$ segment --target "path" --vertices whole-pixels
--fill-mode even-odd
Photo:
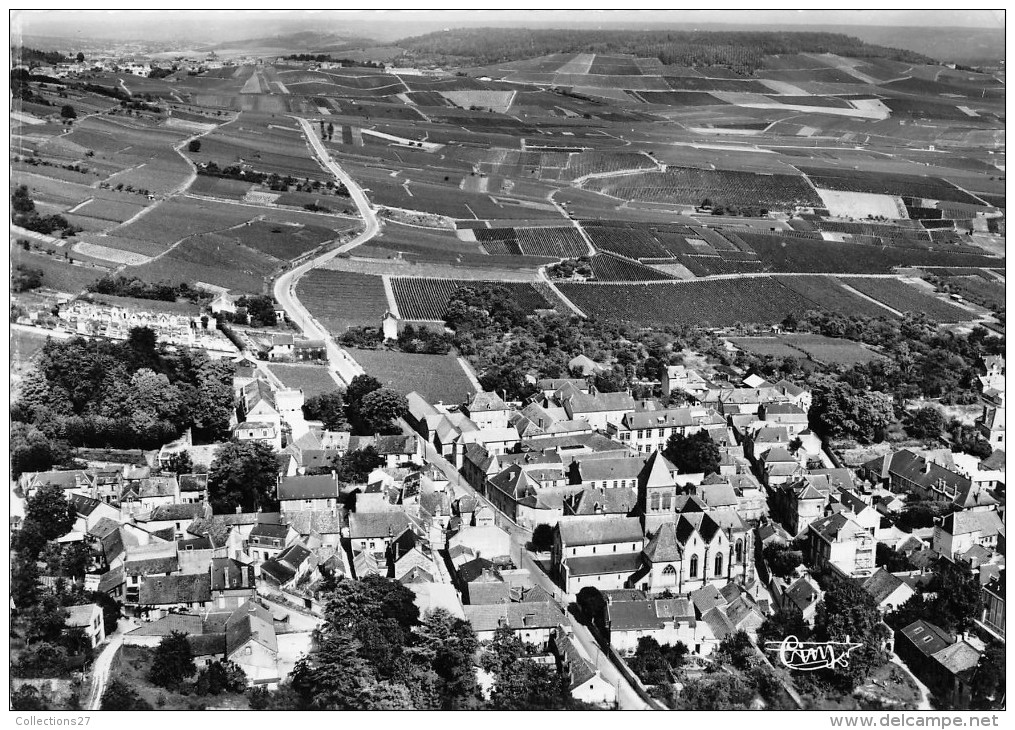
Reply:
[[[112,661],[122,645],[124,634],[118,631],[109,640],[101,652],[96,658],[92,666],[92,683],[85,709],[92,711],[99,710],[103,693],[108,679]]]
[[[323,164],[347,189],[365,223],[364,230],[347,243],[325,252],[281,274],[273,286],[274,297],[284,309],[290,320],[297,324],[304,336],[310,339],[319,339],[325,342],[330,371],[336,374],[343,383],[347,384],[357,375],[363,373],[363,369],[343,350],[337,346],[327,329],[317,322],[297,297],[295,289],[300,278],[309,271],[346,252],[374,238],[379,232],[378,220],[362,188],[340,167],[333,161],[307,119],[296,118],[316,155]]]

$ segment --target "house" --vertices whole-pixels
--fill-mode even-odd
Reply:
[[[173,532],[173,539],[179,540],[184,538],[194,520],[211,515],[210,506],[206,503],[176,503],[159,506],[153,509],[148,514],[142,513],[136,516],[137,522],[142,524],[145,529],[153,533],[170,528]]]
[[[780,522],[791,536],[799,535],[810,524],[822,516],[829,497],[829,489],[821,489],[827,484],[813,478],[801,476],[791,481],[770,488],[772,517]]]
[[[856,577],[870,576],[875,566],[875,540],[870,531],[859,524],[845,513],[841,512],[813,522],[808,527],[808,557],[811,565],[835,567],[847,576]]]
[[[356,552],[368,551],[384,553],[393,540],[405,530],[410,524],[409,518],[404,512],[396,511],[385,511],[387,512],[363,513],[354,512],[349,517],[349,532],[352,548]]]
[[[607,367],[582,354],[571,359],[568,363],[568,370],[573,373],[578,372],[583,377],[593,376],[601,372],[608,371]]]
[[[140,611],[157,618],[172,612],[192,610],[207,607],[211,601],[211,582],[209,573],[174,574],[164,575],[148,575],[141,581],[137,602]]]
[[[570,420],[583,420],[588,422],[592,427],[601,431],[605,431],[609,422],[619,423],[625,414],[634,411],[636,407],[636,401],[628,392],[599,393],[593,395],[577,392],[564,399],[561,404],[564,408]]]
[[[679,393],[685,394],[695,400],[700,401],[710,389],[710,384],[698,372],[683,365],[671,365],[666,368],[662,381],[662,395],[668,398],[673,395]]]
[[[982,586],[981,593],[983,604],[983,610],[980,620],[981,625],[1003,640],[1005,635],[1005,572],[1003,568],[999,574]]]
[[[935,696],[957,709],[968,708],[972,692],[972,680],[982,652],[963,638],[956,638],[930,622],[918,620],[895,633],[895,650],[899,657],[904,660],[912,672],[928,686]]]
[[[555,527],[552,554],[552,563],[564,586],[566,593],[575,594],[584,586],[591,585],[600,589],[623,588],[641,565],[640,552],[644,543],[641,522],[637,517],[615,516],[601,516],[584,517],[562,517]]]
[[[578,391],[588,393],[588,384],[584,379],[576,378],[549,378],[537,380],[535,386],[541,393],[544,398],[551,396],[554,392],[566,385],[568,385]]]
[[[914,493],[925,499],[951,502],[960,494],[965,492],[970,486],[970,479],[947,468],[908,449],[904,449],[864,463],[858,471],[862,478],[897,493]]]
[[[265,593],[280,593],[295,586],[303,577],[309,573],[316,564],[311,561],[312,551],[303,544],[297,542],[291,544],[275,557],[265,561],[259,565],[261,584],[257,587]]]
[[[635,411],[624,414],[618,422],[606,424],[606,432],[608,436],[615,439],[641,453],[648,453],[665,448],[670,437],[675,434],[688,436],[698,432],[709,426],[726,426],[726,420],[711,408],[697,407],[681,407],[668,409]]]
[[[83,630],[92,649],[102,643],[105,639],[105,630],[102,609],[95,603],[71,606],[64,609],[67,615],[66,624],[67,628],[79,628]]]
[[[542,652],[548,648],[553,632],[557,627],[566,622],[566,617],[554,601],[544,602],[517,602],[464,606],[465,617],[472,625],[480,642],[493,640],[498,628],[505,627],[509,629],[524,643]]]
[[[104,502],[75,492],[66,494],[67,501],[75,511],[76,519],[73,531],[84,533],[89,531],[104,519],[120,522],[120,510],[115,508]]]
[[[246,539],[247,550],[256,564],[277,557],[291,543],[297,539],[298,533],[288,524],[257,523],[253,528]]]
[[[282,514],[300,511],[331,511],[337,509],[340,496],[340,487],[336,475],[332,474],[321,475],[281,477],[277,487],[277,494]]]
[[[229,617],[225,625],[226,643],[226,658],[240,667],[246,673],[249,685],[276,685],[280,680],[278,665],[278,642],[271,613],[255,599],[236,609]]]
[[[509,421],[512,411],[502,399],[494,392],[479,391],[473,395],[471,400],[463,406],[463,412],[481,429],[505,429],[509,427]]]
[[[282,428],[268,421],[247,421],[239,422],[233,429],[233,437],[240,442],[254,442],[263,443],[269,446],[275,451],[280,451],[282,447]]]
[[[637,648],[638,640],[643,637],[652,637],[662,645],[674,645],[679,641],[688,646],[694,646],[697,622],[694,607],[687,598],[630,600],[616,600],[607,595],[606,622],[609,633],[611,646],[622,655],[632,655]]]
[[[632,488],[637,486],[639,475],[644,468],[645,462],[642,458],[621,457],[617,458],[605,458],[573,459],[567,468],[567,483],[573,485],[580,485],[586,488]],[[674,466],[672,471],[677,472]]]
[[[786,429],[791,440],[807,429],[809,424],[807,411],[792,403],[764,403],[759,407],[758,418],[767,423],[780,426]]]
[[[996,509],[986,511],[968,511],[954,512],[940,519],[939,524],[935,524],[931,548],[939,554],[950,559],[965,552],[976,544],[992,550],[998,546],[999,539],[1003,540],[1004,532],[1004,525]]]
[[[448,539],[447,546],[449,550],[459,547],[468,549],[476,557],[482,557],[490,559],[509,557],[513,555],[511,537],[506,531],[494,525],[474,526],[465,527]]]
[[[213,558],[209,571],[213,605],[219,610],[238,608],[256,595],[255,573],[253,565],[246,565],[232,558]]]
[[[894,575],[883,568],[878,568],[870,577],[863,581],[862,586],[874,599],[880,611],[884,613],[891,612],[897,609],[916,593],[914,589],[900,578]]]
[[[400,434],[384,436],[353,436],[348,440],[348,451],[357,451],[372,446],[384,460],[384,466],[388,468],[395,468],[406,463],[422,465],[423,445],[418,436]]]
[[[780,596],[775,597],[780,606],[780,610],[795,610],[800,611],[804,619],[809,625],[813,625],[818,605],[824,594],[814,579],[805,572],[783,589]]]
[[[617,689],[603,678],[579,644],[570,634],[564,626],[559,626],[552,633],[551,647],[557,659],[558,671],[565,677],[572,697],[586,703],[600,705],[610,705],[616,702]]]
[[[208,474],[183,474],[179,475],[178,479],[180,494],[180,501],[183,503],[198,503],[206,501],[207,495]]]

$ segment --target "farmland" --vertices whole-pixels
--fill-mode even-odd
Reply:
[[[310,272],[300,280],[297,289],[298,294],[313,316],[333,334],[337,335],[354,326],[380,326],[381,315],[389,308],[381,277],[350,272],[318,269]]]
[[[456,289],[464,286],[477,285],[493,285],[510,290],[517,305],[526,311],[533,312],[538,309],[550,309],[554,307],[530,284],[515,282],[473,282],[461,280],[404,277],[392,277],[391,282],[395,298],[401,317],[408,320],[443,320],[449,299]]]
[[[842,282],[900,312],[922,313],[932,320],[943,323],[951,323],[969,320],[976,316],[967,310],[930,295],[916,287],[896,279],[878,279],[841,277]]]
[[[362,350],[351,348],[347,351],[368,374],[376,378],[385,386],[404,394],[414,391],[420,393],[428,402],[461,403],[467,401],[476,390],[453,355],[431,355],[411,354],[388,350]]]
[[[730,338],[731,342],[739,348],[758,355],[769,355],[779,357],[807,358],[823,364],[838,364],[847,367],[858,364],[869,363],[882,357],[862,343],[814,334],[783,334],[771,337],[754,337]]]

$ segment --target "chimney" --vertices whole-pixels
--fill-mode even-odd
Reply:
[[[241,506],[239,505],[238,504],[235,508],[235,513],[237,514],[241,514],[242,510]]]
[[[931,463],[930,459],[925,459],[924,464],[924,468],[923,473],[926,474],[924,475],[929,474],[931,467],[932,461]]]

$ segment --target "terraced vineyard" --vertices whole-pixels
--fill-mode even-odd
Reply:
[[[922,313],[934,321],[942,323],[952,323],[972,320],[976,315],[962,308],[925,293],[916,287],[896,279],[878,279],[841,277],[843,282],[861,292],[901,312]]]
[[[597,280],[605,282],[636,281],[642,281],[661,280],[673,278],[669,275],[651,268],[608,253],[600,253],[591,257],[590,264],[594,275]]]
[[[892,312],[844,288],[833,276],[776,276],[776,281],[813,303],[814,308],[870,317],[897,318]]]
[[[588,254],[588,246],[578,230],[570,227],[558,228],[523,228],[515,229],[516,239],[521,253],[525,255],[570,258],[582,256]]]
[[[626,322],[640,326],[662,327],[674,324],[694,324],[702,326],[728,326],[738,323],[774,324],[782,321],[790,312],[799,315],[814,307],[810,301],[770,278],[758,278],[637,284],[562,283],[557,285],[558,289],[588,316],[613,321]]]
[[[447,304],[456,289],[466,286],[480,286],[485,285],[501,287],[509,290],[514,300],[523,309],[529,312],[534,312],[538,309],[550,309],[554,307],[531,284],[519,282],[495,282],[408,277],[391,277],[392,288],[401,318],[408,320],[423,320],[442,321],[446,312]]]
[[[388,308],[388,304],[381,276],[323,269],[314,269],[301,278],[297,286],[297,295],[314,317],[334,335],[341,334],[351,326],[380,326],[381,317]]]

